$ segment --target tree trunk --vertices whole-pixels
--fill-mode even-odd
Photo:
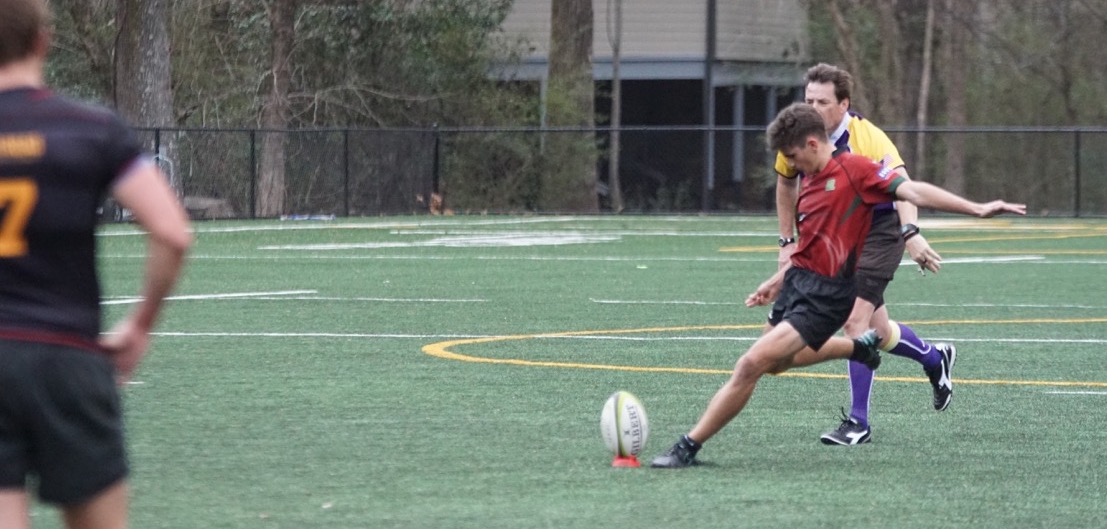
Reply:
[[[935,13],[934,0],[927,0],[927,12],[923,42],[923,61],[919,87],[919,98],[916,116],[916,125],[920,128],[925,128],[928,121],[928,106],[931,83],[932,58],[933,50],[933,35],[935,20]],[[926,133],[921,132],[917,134],[915,156],[909,172],[921,176],[925,175]]]
[[[169,32],[169,0],[117,0],[117,18],[119,31],[115,47],[115,64],[114,87],[115,104],[119,113],[132,124],[139,127],[168,127],[174,125]],[[176,190],[180,187],[174,170],[176,157],[175,143],[170,135],[163,133],[157,155],[160,163],[170,177],[170,183]]]
[[[266,130],[262,134],[259,161],[259,173],[257,214],[262,217],[274,217],[283,214],[286,188],[286,155],[287,135],[284,131],[289,127],[290,107],[288,94],[291,83],[291,57],[295,36],[295,17],[298,0],[274,0],[267,5],[271,35],[271,61],[268,90],[264,95],[261,112],[261,127]]]
[[[968,124],[968,116],[966,100],[967,73],[969,61],[968,52],[970,28],[976,16],[976,0],[944,0],[945,8],[945,16],[942,24],[945,37],[942,42],[942,75],[945,85],[947,124],[953,127],[962,127]],[[960,135],[956,133],[945,134],[946,148],[945,179],[941,185],[952,192],[963,195],[965,191],[964,169],[965,165],[965,143]]]
[[[593,27],[592,0],[559,0],[552,2],[550,46],[546,111],[549,125],[592,127],[594,123],[594,91],[592,71]],[[542,181],[540,196],[541,207],[545,209],[581,212],[598,212],[596,163],[593,133],[553,133],[546,145],[547,153],[556,158]]]

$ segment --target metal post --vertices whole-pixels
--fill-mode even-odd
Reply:
[[[745,154],[744,150],[745,132],[743,129],[745,120],[745,85],[739,85],[734,89],[732,119],[734,126],[734,135],[732,139],[732,179],[735,183],[744,181],[745,166]]]
[[[707,0],[705,53],[704,64],[703,95],[703,122],[706,127],[704,135],[704,168],[701,210],[705,213],[711,209],[711,194],[714,188],[715,116],[715,106],[713,68],[716,54],[717,8],[717,0]]]
[[[343,182],[344,192],[343,196],[344,202],[344,216],[349,218],[350,212],[350,174],[349,129],[343,129]]]
[[[257,183],[258,173],[257,175],[256,130],[251,130],[249,134],[250,148],[250,176],[249,199],[249,210],[251,219],[256,218],[256,203]]]
[[[622,118],[621,109],[622,103],[621,74],[620,69],[621,63],[622,23],[622,0],[615,0],[614,34],[612,42],[612,97],[610,143],[609,166],[609,184],[612,209],[617,213],[622,213],[624,205],[621,189],[620,171],[621,133]]]
[[[1082,135],[1080,130],[1074,131],[1074,150],[1073,154],[1074,158],[1074,217],[1081,217],[1081,188],[1082,172],[1081,163]]]

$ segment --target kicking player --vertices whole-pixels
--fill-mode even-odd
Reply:
[[[921,364],[932,386],[934,409],[942,411],[950,405],[953,390],[951,375],[957,352],[952,344],[941,343],[931,344],[920,338],[910,327],[891,320],[884,302],[884,293],[900,264],[905,248],[922,269],[936,273],[940,269],[941,257],[929,245],[917,226],[918,207],[906,201],[889,201],[874,207],[872,226],[857,266],[857,295],[852,312],[844,327],[847,336],[855,337],[873,327],[885,339],[878,348],[892,354],[908,358]],[[852,78],[847,71],[828,64],[819,64],[806,71],[805,102],[815,107],[823,117],[832,145],[878,162],[905,178],[909,178],[899,152],[884,132],[870,121],[850,110]],[[837,428],[823,434],[820,441],[829,445],[855,445],[871,441],[869,418],[870,399],[874,374],[871,369],[859,362],[849,362],[848,369],[851,392],[851,408]],[[784,267],[795,248],[793,230],[796,221],[795,206],[799,185],[799,172],[788,165],[782,154],[778,152],[775,169],[778,174],[777,195],[777,212],[781,236],[780,264]],[[828,341],[827,348],[849,349],[853,344],[846,338],[835,338]]]
[[[999,201],[974,203],[930,184],[912,181],[869,159],[836,148],[829,142],[823,118],[812,105],[797,103],[785,108],[768,127],[769,148],[782,152],[788,165],[805,174],[797,202],[798,246],[789,263],[757,288],[746,300],[746,306],[760,306],[774,301],[772,328],[760,338],[739,358],[730,379],[713,396],[696,425],[667,451],[651,462],[652,467],[679,468],[694,465],[699,448],[742,411],[761,377],[768,373],[778,373],[795,366],[796,355],[807,348],[818,350],[845,323],[852,310],[857,289],[854,274],[872,222],[873,207],[892,199],[906,200],[920,206],[981,217],[1005,213],[1025,214],[1025,205]],[[852,358],[875,369],[880,363],[876,334],[870,331],[853,340],[849,356],[832,350],[822,358]]]

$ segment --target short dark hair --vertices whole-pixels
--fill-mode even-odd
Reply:
[[[49,27],[50,21],[50,12],[45,0],[0,0],[0,31],[0,67],[29,57],[41,33]]]
[[[836,66],[825,63],[820,63],[807,70],[805,78],[807,84],[814,83],[829,83],[833,85],[835,96],[839,102],[851,98],[852,86],[852,77],[849,72]]]
[[[803,146],[808,137],[815,136],[823,142],[828,141],[825,124],[822,117],[814,107],[805,103],[793,103],[780,112],[767,129],[767,140],[769,148],[773,151],[781,151],[790,148]]]

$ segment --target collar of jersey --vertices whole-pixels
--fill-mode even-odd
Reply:
[[[836,144],[838,140],[847,129],[850,121],[852,117],[850,113],[846,112],[843,117],[840,123],[833,134],[831,134],[830,139],[831,144]]]

